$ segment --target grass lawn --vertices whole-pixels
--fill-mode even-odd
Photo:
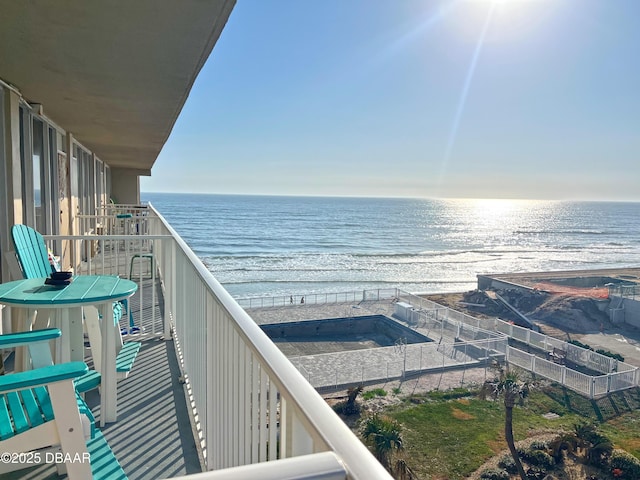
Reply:
[[[504,408],[501,401],[482,400],[474,396],[461,397],[465,392],[458,391],[453,396],[435,392],[416,399],[425,403],[416,404],[409,400],[402,405],[393,407],[385,413],[399,421],[403,426],[403,433],[409,466],[422,478],[445,479],[451,480],[462,479],[474,471],[497,452],[507,448],[504,438]],[[640,394],[636,390],[597,401],[591,401],[560,388],[552,387],[541,391],[534,391],[524,406],[514,408],[514,434],[517,441],[527,438],[532,432],[568,430],[581,421],[594,421],[601,424],[601,431],[612,439],[616,446],[624,449],[640,458],[640,440],[637,433],[640,427]],[[550,411],[561,416],[556,419],[546,419],[541,415]]]

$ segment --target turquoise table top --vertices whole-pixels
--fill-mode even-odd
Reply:
[[[52,308],[60,308],[91,304],[97,304],[126,298],[134,294],[138,287],[136,283],[115,276],[101,275],[79,275],[73,277],[73,281],[65,287],[45,285],[45,278],[26,279],[0,284],[0,304],[16,306],[36,306]]]

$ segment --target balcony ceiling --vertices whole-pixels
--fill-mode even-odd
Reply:
[[[72,134],[83,144],[111,166],[135,169],[143,173],[149,171],[166,141],[185,102],[195,79],[220,35],[236,0],[124,0],[94,1],[78,0],[30,1],[0,0],[0,78],[18,89],[28,102],[42,104],[45,115]]]

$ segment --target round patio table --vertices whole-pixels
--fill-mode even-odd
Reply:
[[[51,311],[51,326],[60,328],[62,334],[56,343],[54,358],[56,363],[84,360],[83,307],[95,306],[102,316],[103,325],[114,325],[113,302],[132,296],[138,288],[136,283],[115,276],[101,275],[80,275],[74,277],[69,285],[63,286],[46,285],[45,278],[26,279],[0,284],[0,303],[11,307],[12,331],[24,331],[32,329],[30,323],[33,311],[46,309]],[[118,327],[103,328],[101,353],[102,359],[101,398],[101,423],[116,421],[117,416],[116,357],[116,344],[122,340],[115,335],[121,333]],[[16,355],[16,369],[25,369],[25,360],[23,355]]]

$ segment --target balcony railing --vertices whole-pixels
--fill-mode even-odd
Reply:
[[[279,478],[285,469],[305,478],[390,479],[386,471],[284,355],[212,275],[185,242],[153,207],[114,206],[99,215],[79,218],[78,231],[90,234],[74,236],[46,236],[47,241],[64,263],[80,272],[129,276],[139,280],[140,288],[151,288],[155,295],[157,279],[164,299],[162,318],[153,318],[151,334],[173,335],[190,398],[197,443],[201,447],[206,469],[217,471],[194,476],[198,478],[215,478],[249,474],[266,478]],[[139,294],[138,315],[155,314],[155,309],[143,303],[150,296]],[[225,470],[239,466],[247,471]],[[149,272],[146,262],[153,260]]]

